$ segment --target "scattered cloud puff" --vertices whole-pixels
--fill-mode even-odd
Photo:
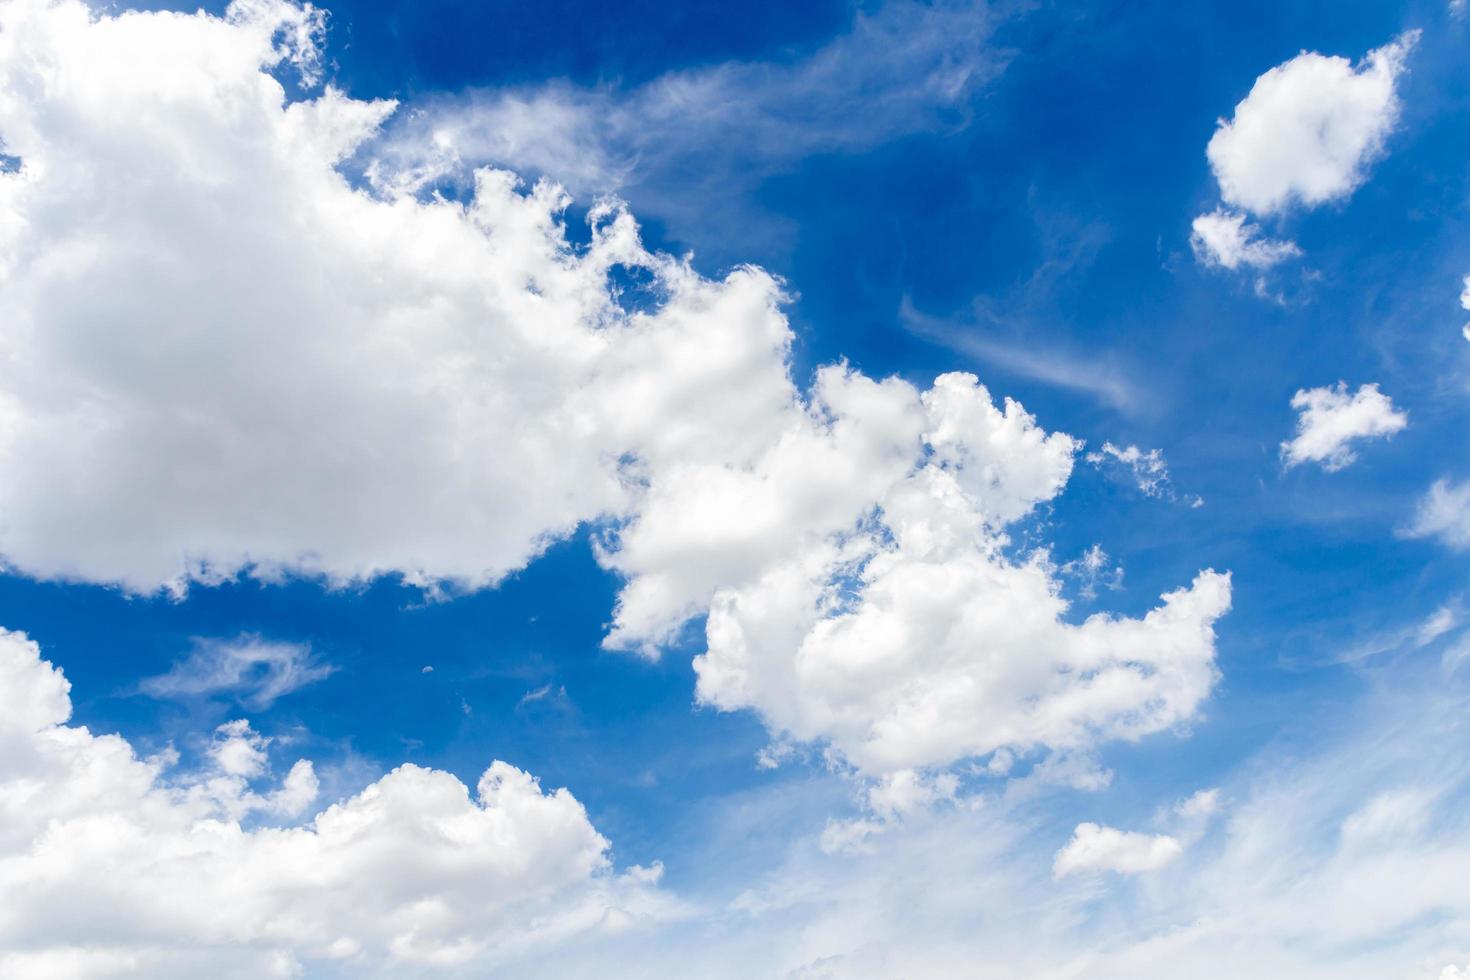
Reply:
[[[1312,207],[1349,196],[1366,178],[1368,166],[1383,153],[1386,138],[1398,120],[1400,108],[1395,85],[1405,69],[1407,57],[1418,40],[1418,32],[1409,32],[1387,45],[1374,50],[1355,68],[1348,59],[1305,52],[1260,76],[1245,99],[1236,106],[1232,120],[1222,120],[1206,151],[1224,202],[1262,216],[1277,213],[1294,204]]]
[[[1205,151],[1225,205],[1193,220],[1191,244],[1197,258],[1206,265],[1232,270],[1247,268],[1262,272],[1302,254],[1294,242],[1265,236],[1258,225],[1247,220],[1246,212],[1262,217],[1282,214],[1295,205],[1310,208],[1348,197],[1366,178],[1370,165],[1383,154],[1387,138],[1399,119],[1400,107],[1396,86],[1419,35],[1414,30],[1369,53],[1356,68],[1348,59],[1306,52],[1262,74],[1228,120],[1221,120]]]
[[[0,9],[0,126],[22,166],[0,175],[0,272],[12,321],[0,345],[1,552],[12,567],[34,577],[109,582],[140,593],[248,576],[312,575],[340,585],[391,573],[428,588],[465,589],[493,584],[584,523],[598,527],[598,561],[624,578],[606,645],[656,655],[706,612],[706,652],[695,661],[702,704],[757,711],[778,738],[823,743],[842,761],[873,777],[997,751],[1063,752],[1107,738],[1134,739],[1190,720],[1216,680],[1213,624],[1230,607],[1229,575],[1205,570],[1140,619],[1097,615],[1073,624],[1048,560],[1014,553],[1006,530],[1063,492],[1081,445],[963,374],[941,375],[928,389],[827,364],[805,391],[793,381],[782,284],[751,266],[714,281],[642,245],[634,218],[612,201],[591,208],[589,242],[574,246],[563,224],[567,193],[547,181],[527,190],[508,172],[481,168],[461,202],[350,183],[339,162],[369,145],[397,107],[332,91],[291,103],[273,73],[287,60],[310,72],[317,30],[302,8],[277,0],[233,4],[225,18],[158,12],[95,17],[78,3],[13,0]],[[971,69],[959,63],[925,83],[947,92],[970,85]],[[824,75],[820,58],[805,69],[847,101],[846,74]]]
[[[204,696],[222,693],[234,695],[246,706],[257,710],[267,708],[277,699],[303,687],[326,678],[336,671],[336,666],[318,661],[307,644],[271,642],[256,636],[243,636],[234,640],[204,639],[195,641],[193,652],[164,674],[143,680],[138,687],[144,693],[157,698]]]
[[[1181,843],[1172,836],[1123,831],[1089,822],[1076,826],[1073,837],[1056,855],[1053,866],[1053,874],[1058,878],[1079,873],[1114,872],[1125,874],[1138,874],[1163,868],[1178,858],[1184,852]]]
[[[202,770],[175,773],[176,754],[141,759],[124,739],[69,725],[69,683],[24,634],[0,630],[0,974],[9,977],[297,977],[306,963],[336,962],[356,975],[400,966],[414,969],[507,959],[653,916],[669,906],[654,887],[657,870],[611,871],[607,841],[592,828],[582,806],[564,789],[545,793],[531,776],[498,760],[483,775],[473,793],[450,773],[406,765],[299,825],[272,828],[241,822],[251,814],[291,818],[307,811],[319,789],[310,762],[297,762],[277,788],[263,793],[251,788],[270,778],[269,741],[240,719],[220,727],[209,744]]]
[[[1170,475],[1167,462],[1161,449],[1143,450],[1132,444],[1125,447],[1118,447],[1109,441],[1104,443],[1101,449],[1086,455],[1086,461],[1099,468],[1115,468],[1125,470],[1142,493],[1147,496],[1170,501],[1178,500],[1179,496],[1175,490]],[[1193,507],[1203,506],[1203,499],[1195,495],[1184,498]]]
[[[1435,482],[1418,505],[1414,522],[1406,532],[1413,537],[1438,537],[1449,546],[1462,549],[1470,547],[1470,480],[1458,484],[1442,479]]]
[[[1109,567],[1110,558],[1100,545],[1095,543],[1079,557],[1061,565],[1059,570],[1062,575],[1071,577],[1078,582],[1080,595],[1087,600],[1096,599],[1099,587],[1117,591],[1123,587],[1124,569],[1120,564]]]
[[[1198,216],[1192,223],[1191,246],[1196,256],[1201,262],[1233,271],[1240,268],[1268,269],[1287,259],[1299,256],[1301,252],[1294,242],[1274,240],[1260,236],[1259,226],[1248,222],[1244,214],[1218,209],[1213,212]]]
[[[1220,806],[1220,792],[1218,787],[1199,791],[1177,804],[1173,809],[1175,814],[1185,819],[1195,819],[1210,816],[1217,812]]]
[[[1350,444],[1368,438],[1390,437],[1407,426],[1407,414],[1394,408],[1391,398],[1381,393],[1377,384],[1361,385],[1356,393],[1350,394],[1344,381],[1334,386],[1299,390],[1291,399],[1291,407],[1299,412],[1296,437],[1281,444],[1282,457],[1287,468],[1313,461],[1329,472],[1340,470],[1352,464],[1358,457]]]

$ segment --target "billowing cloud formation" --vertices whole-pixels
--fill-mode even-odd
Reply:
[[[174,665],[167,673],[146,679],[138,686],[143,693],[160,698],[202,696],[222,693],[234,695],[251,708],[265,708],[286,694],[330,676],[336,670],[332,665],[318,662],[307,644],[269,642],[255,636],[243,636],[233,641],[198,640],[188,657]]]
[[[1182,844],[1174,837],[1119,830],[1089,822],[1078,825],[1071,840],[1056,854],[1053,866],[1054,876],[1063,877],[1071,874],[1108,871],[1126,874],[1137,874],[1162,868],[1177,859],[1183,852]]]
[[[1244,267],[1266,269],[1301,254],[1300,249],[1292,242],[1261,237],[1259,226],[1247,222],[1245,215],[1218,208],[1215,212],[1198,216],[1192,223],[1191,245],[1197,258],[1206,265],[1215,265],[1228,270],[1235,270]]]
[[[1366,384],[1350,395],[1344,381],[1335,386],[1300,390],[1291,399],[1291,406],[1299,412],[1296,437],[1281,444],[1282,457],[1288,467],[1314,461],[1329,471],[1340,470],[1353,463],[1357,457],[1351,446],[1353,442],[1369,438],[1390,437],[1407,426],[1407,414],[1394,408],[1392,400],[1380,392],[1377,384]]]
[[[1076,626],[1061,620],[1066,607],[1044,560],[1009,561],[950,473],[928,467],[895,489],[885,505],[886,525],[860,531],[839,543],[823,542],[772,567],[753,583],[717,593],[708,619],[708,652],[695,661],[700,699],[723,708],[754,707],[776,731],[801,739],[827,739],[859,768],[872,774],[942,764],[1003,749],[1021,750],[1085,748],[1100,739],[1140,737],[1190,719],[1215,681],[1213,622],[1230,606],[1230,579],[1215,572],[1202,572],[1191,587],[1165,595],[1162,604],[1140,620],[1097,615]]]
[[[1305,52],[1261,75],[1229,121],[1222,120],[1206,151],[1224,202],[1263,216],[1280,211],[1295,203],[1311,207],[1350,195],[1365,179],[1367,166],[1379,155],[1400,111],[1395,86],[1418,35],[1415,31],[1371,52],[1356,69],[1347,59]]]
[[[633,454],[647,467],[673,457],[741,459],[777,438],[794,395],[783,361],[789,333],[771,277],[747,268],[717,284],[641,249],[632,220],[611,207],[594,210],[592,243],[572,249],[557,218],[568,199],[549,184],[523,194],[508,173],[481,171],[472,204],[376,199],[351,187],[333,166],[394,110],[390,103],[353,101],[334,91],[291,106],[267,69],[281,61],[280,33],[300,12],[284,2],[235,5],[228,21],[202,15],[132,14],[93,19],[81,5],[16,2],[0,6],[0,133],[23,167],[0,177],[0,266],[7,314],[0,455],[15,474],[0,491],[0,551],[26,573],[119,582],[141,592],[183,579],[297,571],[350,580],[395,571],[419,581],[493,582],[582,521],[628,508],[631,487],[618,462]],[[652,276],[653,312],[628,313],[613,302],[608,270],[619,263]]]
[[[268,775],[267,742],[242,720],[223,726],[209,747],[206,770],[170,776],[171,757],[140,759],[124,739],[69,725],[69,683],[23,634],[0,630],[0,974],[9,977],[283,977],[299,975],[302,961],[337,961],[355,972],[400,964],[443,965],[514,956],[579,935],[621,928],[664,907],[652,883],[657,871],[610,872],[606,840],[591,827],[583,808],[565,789],[545,793],[531,776],[500,761],[490,765],[472,795],[457,778],[444,772],[405,765],[299,826],[253,828],[240,822],[252,813],[290,817],[305,810],[318,792],[310,762],[297,762],[278,789],[259,795],[249,787]]]
[[[573,245],[561,220],[569,199],[547,182],[525,192],[507,172],[480,170],[467,204],[355,186],[336,169],[395,109],[333,92],[290,104],[272,69],[315,65],[316,21],[283,0],[236,3],[226,16],[131,13],[97,18],[75,3],[10,0],[0,17],[0,135],[23,164],[0,178],[0,287],[10,319],[0,363],[0,554],[26,574],[115,582],[140,592],[239,575],[315,574],[340,583],[392,572],[429,587],[491,584],[584,522],[601,522],[599,560],[625,577],[607,645],[655,654],[706,611],[708,652],[697,660],[699,699],[725,709],[753,708],[781,735],[827,742],[866,773],[945,765],[1002,748],[1043,751],[1156,731],[1189,720],[1215,680],[1213,622],[1229,605],[1228,577],[1207,571],[1141,620],[1096,616],[1071,624],[1046,555],[1015,556],[1005,529],[1063,490],[1079,445],[961,373],[942,376],[929,389],[827,365],[805,393],[792,382],[780,284],[758,269],[740,268],[718,282],[642,247],[634,220],[614,203],[593,206],[589,242]]]

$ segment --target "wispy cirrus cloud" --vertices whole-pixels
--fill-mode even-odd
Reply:
[[[266,708],[282,697],[333,674],[338,668],[319,659],[308,644],[268,641],[258,636],[246,635],[231,640],[196,639],[191,653],[165,673],[143,680],[139,685],[140,692],[156,698],[204,697],[223,694],[232,696],[247,706],[256,709]]]
[[[1001,331],[986,330],[979,322],[933,316],[920,311],[908,296],[903,298],[899,312],[899,323],[912,334],[1003,371],[1052,386],[1086,394],[1123,413],[1130,414],[1140,407],[1142,396],[1125,369],[1106,356],[1098,357],[1029,341],[1021,342],[1007,339]]]
[[[466,182],[471,168],[488,164],[552,178],[581,198],[614,191],[630,197],[641,212],[688,223],[707,221],[723,200],[732,204],[713,220],[738,219],[734,206],[748,207],[743,194],[761,180],[816,154],[860,152],[913,133],[954,131],[968,124],[973,98],[1004,70],[1013,53],[992,43],[996,26],[1014,13],[1010,5],[958,0],[929,3],[893,0],[874,9],[856,11],[849,30],[809,53],[671,71],[641,84],[584,86],[562,81],[433,96],[391,122],[373,150],[367,177],[383,191],[412,192],[441,183]]]

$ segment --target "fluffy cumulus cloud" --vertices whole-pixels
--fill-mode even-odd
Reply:
[[[23,164],[0,178],[0,281],[8,322],[0,380],[0,455],[17,475],[0,493],[0,549],[15,568],[36,575],[119,582],[140,592],[187,580],[300,571],[345,581],[395,571],[417,580],[486,584],[514,569],[582,521],[626,509],[633,480],[619,465],[632,454],[649,466],[671,456],[739,458],[776,436],[793,395],[783,357],[789,334],[771,277],[746,269],[715,283],[641,249],[632,220],[613,208],[594,209],[591,244],[573,249],[558,218],[568,199],[550,184],[523,191],[508,173],[481,171],[471,204],[376,198],[353,188],[335,168],[395,107],[328,92],[291,105],[270,70],[289,54],[300,9],[283,3],[235,4],[229,16],[130,13],[96,18],[78,4],[15,1],[0,8],[0,137]],[[659,301],[650,313],[629,313],[615,303],[608,272],[617,264],[647,272]]]
[[[567,195],[549,182],[527,189],[505,171],[479,170],[463,202],[352,182],[338,168],[347,156],[370,157],[393,103],[357,101],[333,89],[293,102],[273,73],[315,71],[319,18],[282,0],[235,3],[224,18],[156,12],[97,16],[72,1],[10,0],[0,5],[0,134],[21,166],[0,176],[0,290],[9,316],[0,365],[0,554],[27,575],[119,583],[138,592],[248,575],[310,574],[341,583],[392,573],[433,588],[492,584],[583,523],[598,525],[598,559],[625,578],[607,645],[657,654],[707,612],[707,652],[696,661],[699,699],[720,709],[755,709],[780,737],[823,742],[867,774],[946,765],[996,751],[1066,751],[1103,738],[1133,738],[1189,721],[1215,679],[1213,622],[1229,607],[1229,578],[1207,571],[1139,620],[1102,615],[1073,623],[1046,553],[1018,554],[1007,531],[1064,489],[1080,445],[961,373],[941,376],[927,389],[829,364],[806,391],[792,381],[781,284],[753,267],[714,280],[642,247],[634,220],[613,202],[593,205],[585,243],[566,231]]]
[[[1377,384],[1362,385],[1355,393],[1349,393],[1345,382],[1338,382],[1335,386],[1300,390],[1292,397],[1291,406],[1298,411],[1296,435],[1281,445],[1281,455],[1288,468],[1310,461],[1329,471],[1340,470],[1353,463],[1357,456],[1352,444],[1365,439],[1390,437],[1408,425],[1407,414],[1395,408],[1391,399],[1380,391]]]
[[[1058,877],[1081,873],[1104,872],[1135,874],[1157,870],[1176,860],[1184,852],[1181,843],[1174,837],[1162,834],[1154,835],[1117,829],[1088,822],[1078,825],[1070,841],[1055,855],[1052,872]]]
[[[241,719],[222,726],[208,746],[202,768],[179,772],[175,755],[141,759],[124,739],[70,724],[69,683],[24,634],[0,630],[0,975],[17,978],[152,977],[294,977],[312,963],[360,973],[514,959],[550,944],[628,927],[668,908],[655,887],[656,869],[612,873],[606,840],[592,827],[582,806],[566,790],[544,791],[530,775],[500,761],[488,768],[473,792],[449,773],[405,765],[303,823],[278,823],[308,810],[319,788],[310,762],[298,762],[276,788],[261,793],[254,788],[270,778],[269,742]]]
[[[1357,67],[1345,58],[1305,52],[1261,75],[1229,121],[1222,120],[1206,151],[1225,203],[1262,215],[1278,212],[1296,203],[1309,207],[1340,199],[1352,193],[1365,179],[1368,165],[1379,156],[1400,113],[1396,85],[1418,36],[1411,33],[1369,53]]]
[[[1366,178],[1371,164],[1381,156],[1401,111],[1396,86],[1419,34],[1410,31],[1387,45],[1372,51],[1356,67],[1347,59],[1306,51],[1261,75],[1228,121],[1222,118],[1205,151],[1225,206],[1197,217],[1192,224],[1191,246],[1200,263],[1228,270],[1253,269],[1259,273],[1303,254],[1293,241],[1268,237],[1246,212],[1261,216],[1280,215],[1294,206],[1310,208],[1348,197]]]
[[[1192,223],[1191,246],[1197,258],[1203,263],[1231,270],[1245,268],[1268,269],[1286,260],[1300,255],[1302,251],[1292,242],[1272,239],[1262,236],[1258,225],[1248,222],[1244,214],[1218,209],[1210,213],[1198,216]]]

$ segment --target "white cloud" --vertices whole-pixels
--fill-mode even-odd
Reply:
[[[1348,196],[1365,180],[1368,166],[1383,152],[1385,141],[1400,115],[1396,84],[1419,34],[1413,31],[1370,53],[1356,69],[1347,59],[1305,52],[1259,76],[1247,97],[1236,106],[1232,120],[1222,120],[1206,151],[1225,202],[1263,216],[1284,210],[1295,202],[1310,207]]]
[[[1053,872],[1057,878],[1073,874],[1110,871],[1125,874],[1138,874],[1163,868],[1178,858],[1184,851],[1178,839],[1167,835],[1153,835],[1116,829],[1084,821],[1076,827],[1073,837],[1055,856]]]
[[[436,97],[392,122],[369,175],[384,187],[411,188],[451,178],[486,163],[550,176],[579,193],[599,193],[639,186],[639,205],[692,222],[756,179],[813,154],[860,151],[899,136],[963,125],[973,93],[1004,70],[1006,55],[989,44],[999,16],[987,4],[963,1],[933,4],[898,0],[855,15],[850,30],[804,56],[770,61],[732,62],[666,73],[631,89],[609,84],[583,88],[562,82]]]
[[[1109,441],[1104,443],[1101,449],[1087,454],[1085,459],[1098,468],[1119,468],[1126,471],[1141,492],[1147,496],[1172,501],[1179,499],[1171,478],[1167,462],[1161,449],[1143,450],[1132,444],[1120,448]],[[1185,498],[1191,507],[1203,506],[1203,499],[1195,495]]]
[[[1114,590],[1121,590],[1125,572],[1121,565],[1114,565],[1109,569],[1109,557],[1099,544],[1093,544],[1078,558],[1062,564],[1058,570],[1062,575],[1075,579],[1079,584],[1079,594],[1086,599],[1096,599],[1098,587]]]
[[[1174,808],[1174,814],[1186,819],[1195,819],[1212,815],[1220,808],[1220,792],[1216,787],[1199,791],[1177,804]]]
[[[947,474],[926,470],[895,491],[887,506],[888,531],[851,536],[842,546],[824,545],[772,568],[750,586],[718,592],[708,617],[708,652],[695,660],[698,698],[719,708],[755,708],[773,730],[801,740],[826,739],[849,761],[870,774],[949,763],[1005,748],[1024,751],[1077,749],[1108,738],[1136,738],[1189,720],[1211,688],[1216,677],[1212,622],[1229,607],[1229,577],[1208,571],[1139,620],[1096,615],[1077,626],[1061,621],[1065,606],[1043,561],[1007,561],[975,521]],[[926,514],[923,506],[937,500],[950,505],[949,513]]]
[[[270,72],[286,57],[310,66],[300,8],[268,1],[232,7],[230,18],[156,13],[93,17],[77,4],[11,0],[0,13],[0,132],[23,166],[0,176],[0,286],[11,318],[0,344],[0,554],[25,575],[118,583],[139,592],[239,576],[318,575],[338,584],[393,573],[428,587],[492,584],[580,525],[600,522],[599,561],[625,577],[606,644],[655,654],[707,610],[707,652],[696,661],[701,702],[758,711],[778,738],[820,742],[869,775],[949,764],[997,750],[1066,752],[1105,738],[1134,738],[1190,721],[1215,682],[1213,622],[1229,607],[1229,577],[1206,571],[1141,620],[1103,615],[1071,624],[1049,559],[1012,553],[1007,529],[1063,491],[1080,445],[963,374],[941,375],[928,390],[829,364],[806,392],[793,383],[781,284],[748,266],[716,282],[641,246],[632,217],[608,202],[592,208],[590,244],[571,246],[560,220],[567,196],[545,182],[526,193],[507,172],[479,170],[468,203],[387,195],[354,186],[336,169],[395,109],[333,92],[290,105]],[[848,68],[801,67],[821,106],[850,99]],[[971,66],[940,62],[925,85],[957,92],[972,82]],[[883,20],[860,22],[874,49],[897,42]],[[983,28],[947,7],[931,14],[958,31]],[[651,284],[623,305],[629,277]]]
[[[17,478],[5,481],[0,549],[15,569],[39,576],[115,581],[140,592],[185,580],[299,572],[348,581],[396,571],[415,581],[484,585],[519,567],[579,522],[625,511],[635,491],[619,461],[741,456],[775,438],[794,395],[784,359],[790,336],[773,279],[751,268],[711,283],[674,261],[642,251],[631,219],[614,209],[595,209],[593,243],[572,249],[556,217],[567,199],[550,185],[522,194],[509,174],[481,171],[473,204],[379,200],[351,187],[333,166],[394,108],[332,93],[291,106],[266,70],[278,57],[272,34],[297,8],[263,3],[227,22],[203,15],[133,14],[93,19],[77,4],[0,6],[0,132],[24,165],[0,178],[0,266],[8,316],[0,409],[0,457]],[[664,300],[645,315],[615,305],[607,271],[616,262],[647,268]]]
[[[1464,816],[1470,785],[1470,767],[1461,748],[1470,722],[1464,683],[1447,683],[1430,657],[1380,674],[1383,688],[1359,700],[1325,702],[1277,745],[1233,767],[1218,790],[1214,817],[1160,808],[1161,831],[1179,842],[1183,853],[1141,878],[1110,874],[1052,875],[1056,844],[1075,826],[1067,794],[1056,794],[1043,807],[998,791],[974,807],[941,806],[886,827],[856,852],[826,853],[820,817],[779,867],[749,884],[741,854],[726,854],[728,838],[719,835],[722,859],[742,869],[737,900],[718,914],[719,930],[670,929],[601,953],[596,967],[615,976],[625,962],[650,975],[694,972],[704,976],[875,977],[1108,978],[1229,980],[1246,974],[1307,980],[1435,979],[1446,966],[1470,962],[1470,895],[1463,886],[1470,859]],[[1367,808],[1384,814],[1375,837],[1344,834],[1342,829]],[[725,819],[747,834],[762,805],[744,797]],[[766,816],[772,826],[788,827],[789,812]],[[1149,855],[1152,832],[1138,852]]]
[[[23,634],[0,630],[0,973],[8,977],[299,976],[304,963],[339,961],[354,973],[507,959],[656,914],[668,904],[652,886],[657,873],[636,868],[619,875],[611,870],[607,841],[592,828],[582,806],[565,789],[545,793],[531,776],[502,762],[492,763],[472,793],[456,776],[406,765],[300,825],[273,829],[240,822],[253,812],[288,817],[304,812],[318,792],[310,762],[298,762],[277,788],[261,794],[252,788],[269,777],[268,741],[241,719],[220,727],[198,772],[170,772],[175,756],[140,759],[124,739],[69,725],[69,683]]]
[[[1418,506],[1414,522],[1407,532],[1412,537],[1438,537],[1451,547],[1470,548],[1470,480],[1456,485],[1443,478],[1435,482]]]
[[[1328,471],[1337,471],[1353,463],[1358,458],[1350,443],[1369,438],[1389,437],[1407,427],[1407,414],[1394,408],[1392,400],[1380,392],[1377,384],[1364,384],[1351,396],[1344,381],[1334,386],[1299,390],[1291,399],[1291,407],[1299,412],[1295,437],[1281,444],[1281,453],[1287,467],[1313,461]]]
[[[243,636],[231,641],[214,639],[196,640],[193,651],[164,674],[144,679],[138,687],[143,693],[160,698],[209,695],[219,693],[232,694],[253,710],[269,707],[276,699],[334,674],[336,667],[318,661],[307,644],[271,642],[255,636]]]
[[[1460,304],[1464,310],[1470,311],[1470,276],[1465,276],[1463,283],[1462,291],[1459,297]],[[1462,334],[1468,342],[1470,340],[1470,324],[1466,324],[1462,329]]]
[[[1196,217],[1192,224],[1191,246],[1199,262],[1233,271],[1243,266],[1258,269],[1267,269],[1302,253],[1293,242],[1260,237],[1259,225],[1247,223],[1245,215],[1218,209],[1213,212]]]

